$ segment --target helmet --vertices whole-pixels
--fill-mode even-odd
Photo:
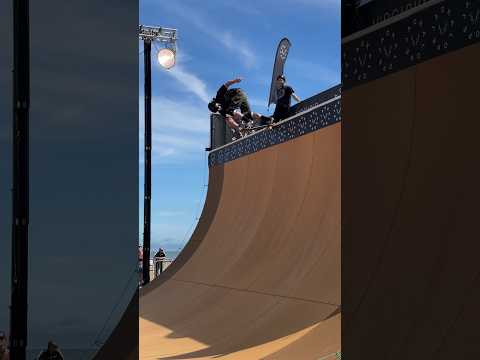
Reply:
[[[220,106],[215,100],[216,99],[211,99],[213,100],[208,103],[208,108],[212,113],[216,113],[216,112],[220,111],[221,107]]]

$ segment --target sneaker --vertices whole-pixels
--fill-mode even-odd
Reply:
[[[247,128],[240,128],[240,133],[242,137],[244,137],[250,134],[251,132],[251,130]]]

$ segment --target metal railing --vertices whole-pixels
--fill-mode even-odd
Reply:
[[[157,277],[168,268],[173,261],[173,259],[167,258],[160,258],[158,259],[151,259],[149,268],[150,278],[150,279],[154,279]],[[142,277],[143,273],[141,264],[139,264],[138,272],[139,278],[139,286],[141,287],[143,282]]]
[[[161,258],[159,259],[154,259],[153,264],[150,265],[150,270],[151,274],[153,273],[152,279],[157,277],[164,271],[168,268],[168,267],[173,261],[173,259],[165,258]]]
[[[253,129],[249,131],[248,126],[245,130],[244,137],[234,139],[232,129],[227,125],[223,116],[219,114],[210,114],[210,146],[204,150],[210,151],[210,152],[226,146],[231,143],[241,141],[248,137],[264,130],[264,127],[258,126],[259,124],[254,123]],[[293,120],[303,114],[327,104],[332,101],[340,98],[342,86],[338,84],[320,93],[306,99],[294,105],[290,109],[290,116],[282,121],[276,123],[276,125]]]

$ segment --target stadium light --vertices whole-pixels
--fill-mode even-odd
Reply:
[[[160,65],[166,69],[170,69],[175,65],[176,55],[174,51],[168,48],[162,48],[157,54],[157,59]]]
[[[29,124],[30,94],[30,31],[29,0],[19,0],[13,2],[13,71],[12,81],[13,89],[13,140],[12,163],[13,167],[12,208],[11,258],[12,264],[11,268],[10,341],[10,359],[25,360],[28,335],[28,276],[29,272],[28,265],[29,259],[28,255],[29,205]]]
[[[155,26],[151,26],[139,25],[139,38],[145,42],[158,44],[159,43],[164,47],[158,50],[157,57],[158,63],[163,67],[167,69],[171,68],[175,65],[176,59],[176,49],[177,31],[176,29],[166,28]]]
[[[139,25],[139,37],[144,43],[144,72],[145,76],[144,91],[145,120],[144,177],[144,219],[142,272],[143,276],[142,284],[145,285],[150,282],[150,262],[151,230],[151,164],[152,142],[151,109],[151,47],[152,43],[160,43],[164,47],[158,51],[157,58],[160,65],[166,69],[170,69],[175,65],[177,32],[176,29],[165,28],[156,26],[151,26]]]

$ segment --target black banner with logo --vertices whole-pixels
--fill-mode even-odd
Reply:
[[[284,69],[284,65],[286,61],[291,43],[287,38],[283,38],[280,42],[277,48],[273,70],[272,79],[268,104],[269,107],[272,103],[276,104],[277,98],[276,99],[275,83],[278,76],[283,74]]]

